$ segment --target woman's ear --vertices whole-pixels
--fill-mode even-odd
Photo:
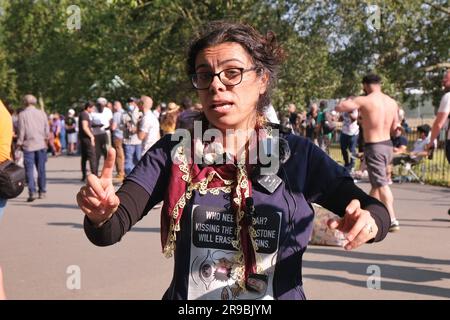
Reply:
[[[267,89],[269,77],[268,73],[264,72],[263,73],[260,78],[260,87],[259,94],[262,95],[267,91]]]

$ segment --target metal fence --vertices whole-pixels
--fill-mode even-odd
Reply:
[[[425,183],[450,187],[450,165],[447,160],[445,154],[445,130],[442,129],[438,145],[434,152],[432,159],[424,158],[416,165],[410,169]],[[340,134],[340,129],[337,129],[333,134],[329,151],[330,156],[336,161],[343,164],[344,162],[340,148],[339,140]],[[419,134],[417,131],[417,127],[411,127],[409,132],[403,134],[408,140],[407,150],[412,152],[415,141],[419,138]],[[398,176],[407,177],[406,181],[416,181],[416,179],[412,179],[408,173],[400,172],[401,167],[394,167],[393,174]],[[357,162],[355,167],[359,168],[359,162]]]

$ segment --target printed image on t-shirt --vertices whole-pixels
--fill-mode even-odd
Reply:
[[[281,212],[273,212],[257,211],[253,226],[256,232],[255,241],[258,247],[256,257],[257,264],[263,271],[248,280],[256,290],[243,290],[237,283],[238,276],[237,271],[242,267],[237,261],[238,252],[231,243],[236,240],[236,218],[233,212],[226,209],[195,205],[191,217],[191,248],[188,299],[203,299],[226,300],[249,299],[273,299],[273,289],[272,285],[278,248],[281,217]]]

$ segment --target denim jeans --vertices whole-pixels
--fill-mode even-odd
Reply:
[[[356,150],[356,146],[358,139],[358,135],[349,135],[342,133],[341,134],[340,139],[340,143],[342,155],[344,160],[344,165],[350,172],[354,165],[354,160],[351,156],[350,158],[347,149],[349,150],[351,155],[355,155]]]
[[[28,186],[29,194],[34,194],[37,192],[34,177],[34,167],[36,166],[38,174],[38,183],[39,193],[46,193],[46,171],[45,167],[47,159],[47,154],[46,149],[40,149],[42,150],[32,151],[33,152],[24,151],[24,164],[26,172],[26,178]]]
[[[7,200],[7,199],[0,198],[0,222],[3,215],[5,206],[6,206]]]
[[[139,161],[141,157],[142,149],[142,145],[140,144],[135,145],[129,144],[123,144],[124,151],[125,157],[125,174],[127,175],[132,171],[134,167]]]

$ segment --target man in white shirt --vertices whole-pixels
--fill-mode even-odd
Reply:
[[[92,113],[92,129],[95,139],[96,164],[97,168],[96,171],[97,173],[101,155],[106,160],[107,151],[111,145],[111,137],[109,129],[111,120],[113,116],[111,110],[107,106],[107,101],[104,97],[99,97],[96,102],[97,112]]]
[[[101,123],[103,124],[102,129],[106,131],[107,136],[107,140],[106,144],[108,150],[111,146],[111,137],[110,124],[113,117],[113,113],[111,108],[109,107],[110,103],[104,98],[99,98],[97,101],[98,104],[102,104],[104,106],[102,111],[99,115]]]
[[[348,112],[342,112],[342,118],[343,124],[341,133],[340,138],[340,142],[341,152],[343,156],[344,162],[345,167],[349,172],[353,170],[354,166],[354,159],[356,155],[356,147],[358,140],[359,130],[359,126],[357,122],[359,112],[356,108],[355,110]],[[352,156],[349,157],[348,150]]]
[[[104,131],[109,130],[110,124],[110,122],[113,117],[112,111],[107,107],[107,99],[101,97],[97,99],[97,111],[92,114],[93,121],[97,121],[101,123],[102,124],[101,129]]]
[[[449,163],[450,163],[450,70],[447,70],[443,78],[442,83],[443,87],[446,92],[442,98],[440,102],[440,106],[435,120],[433,124],[432,129],[430,140],[427,146],[428,150],[434,148],[434,142],[446,122],[448,127],[447,132],[446,143],[445,147],[446,151],[446,156]],[[450,215],[450,208],[447,213]]]
[[[433,148],[434,141],[438,136],[441,130],[446,122],[450,117],[450,70],[445,73],[442,83],[446,92],[442,98],[440,102],[440,106],[438,110],[436,118],[433,124],[431,133],[430,142],[427,147],[428,149]],[[447,130],[446,145],[446,153],[447,159],[450,164],[450,130]]]
[[[412,151],[408,153],[404,153],[398,156],[393,159],[393,164],[396,165],[406,162],[413,164],[417,164],[424,158],[428,156],[428,151],[427,146],[430,141],[430,136],[431,127],[427,124],[425,124],[417,127],[417,132],[419,136],[415,142]]]
[[[160,127],[159,122],[155,115],[151,111],[153,101],[150,97],[146,96],[141,96],[140,110],[143,114],[143,118],[141,119],[139,127],[138,136],[142,141],[142,156],[151,148],[151,146],[155,143],[160,139]]]
[[[431,129],[429,125],[425,124],[418,127],[417,128],[417,132],[419,133],[419,137],[415,142],[413,147],[413,151],[409,154],[411,158],[416,160],[417,161],[418,161],[427,156],[428,156],[428,152],[427,147],[430,142],[430,134],[429,134]]]

